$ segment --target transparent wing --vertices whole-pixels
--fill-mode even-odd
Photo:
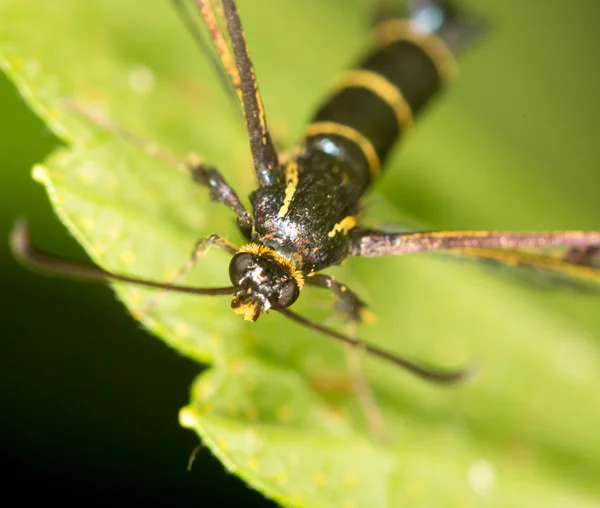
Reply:
[[[600,244],[594,243],[572,247],[556,245],[547,247],[501,249],[491,248],[460,248],[444,250],[437,250],[427,254],[457,261],[474,263],[499,276],[509,278],[516,282],[534,286],[541,289],[568,289],[586,293],[600,293]],[[424,229],[413,225],[401,224],[385,228],[392,236],[415,233]]]
[[[474,261],[491,270],[501,275],[508,276],[523,283],[546,289],[561,288],[574,290],[587,293],[600,293],[600,248],[596,246],[591,246],[585,249],[570,248],[535,249],[519,250],[475,249],[459,249],[448,251],[447,255],[459,260]]]
[[[227,94],[231,105],[237,116],[243,120],[244,116],[239,89],[240,83],[240,78],[236,68],[232,50],[224,27],[225,23],[221,6],[210,0],[197,2],[193,0],[171,0],[186,29],[204,56],[210,61],[213,71],[218,78],[223,89]],[[211,40],[212,44],[208,41],[207,37]]]

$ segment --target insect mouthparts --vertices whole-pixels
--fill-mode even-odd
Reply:
[[[235,295],[232,300],[231,304],[231,308],[235,313],[240,315],[247,321],[255,322],[262,313],[263,312],[270,309],[271,305],[267,298],[260,294],[250,289],[247,289]]]

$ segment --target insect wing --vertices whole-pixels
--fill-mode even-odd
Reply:
[[[593,247],[582,249],[567,249],[563,248],[515,250],[481,249],[457,249],[449,252],[456,259],[475,261],[500,273],[505,273],[523,283],[546,289],[559,288],[572,289],[583,292],[600,292],[600,249]]]

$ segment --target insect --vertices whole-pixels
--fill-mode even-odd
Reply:
[[[81,110],[85,116],[172,164],[186,167],[195,183],[208,188],[212,200],[223,204],[236,215],[239,230],[247,243],[240,247],[215,234],[198,241],[191,256],[171,282],[157,282],[110,272],[97,267],[52,256],[35,249],[29,239],[24,221],[18,222],[10,235],[13,252],[22,262],[49,273],[86,279],[130,283],[158,290],[209,296],[230,295],[232,311],[249,321],[256,321],[264,312],[275,311],[303,326],[399,366],[429,381],[445,383],[462,380],[470,371],[433,368],[379,348],[300,315],[290,309],[306,285],[330,290],[349,324],[363,320],[366,304],[349,287],[321,271],[351,256],[371,257],[394,256],[430,251],[448,251],[456,255],[545,271],[584,282],[600,283],[600,232],[572,231],[527,232],[473,231],[432,231],[401,233],[364,228],[359,218],[361,198],[380,173],[394,144],[409,130],[415,118],[445,86],[455,73],[455,57],[479,36],[479,22],[446,0],[414,0],[409,3],[404,17],[385,15],[375,28],[375,43],[356,65],[339,77],[332,93],[313,116],[296,148],[282,158],[272,140],[235,0],[222,0],[214,5],[208,0],[194,1],[218,55],[217,70],[243,111],[257,184],[250,196],[252,210],[248,211],[217,169],[195,160],[185,161],[146,143],[122,129]],[[212,245],[232,254],[229,266],[230,286],[219,288],[187,287],[176,283]],[[172,0],[193,35],[201,41],[185,0]]]

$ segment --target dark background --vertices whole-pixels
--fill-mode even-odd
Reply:
[[[195,434],[180,427],[177,420],[178,410],[187,403],[189,384],[199,372],[199,365],[177,354],[139,328],[108,288],[40,277],[21,268],[11,257],[4,242],[0,250],[2,345],[1,361],[2,379],[2,445],[5,467],[13,477],[3,475],[5,500],[11,490],[20,500],[93,499],[100,502],[125,501],[175,505],[214,498],[223,503],[243,500],[247,506],[271,506],[269,502],[224,470],[223,466],[205,450],[200,450],[191,473],[186,470],[188,458],[198,442]],[[28,109],[12,85],[0,74],[0,118],[5,119],[0,127],[0,149],[2,164],[2,208],[0,216],[0,235],[5,239],[16,215],[27,215],[36,238],[67,256],[82,257],[81,250],[56,219],[42,188],[30,179],[30,168],[59,143]]]
[[[14,478],[5,477],[4,498],[11,492],[21,499],[50,500],[54,498],[104,501],[125,500],[162,504],[205,504],[213,497],[223,504],[243,501],[246,506],[272,505],[225,470],[205,449],[200,451],[192,472],[185,471],[189,455],[198,443],[195,434],[178,426],[177,411],[188,402],[188,388],[200,366],[168,349],[164,344],[140,330],[108,288],[39,277],[17,266],[4,245],[0,250],[0,265],[2,340],[1,366],[2,378],[2,437],[5,462]],[[39,242],[68,257],[81,257],[82,251],[55,218],[42,188],[30,179],[30,167],[41,160],[59,143],[28,109],[12,85],[0,77],[0,237],[6,238],[15,216],[26,215]],[[596,3],[574,2],[581,11],[574,19],[580,19],[582,32],[597,27]],[[557,53],[545,52],[544,37],[562,37],[561,33],[552,34],[531,32],[530,36],[542,60],[555,59]],[[503,108],[502,101],[491,104],[503,92],[489,93],[490,111]],[[519,2],[507,2],[506,12],[519,16]],[[564,41],[564,57],[582,58],[568,52],[569,39]],[[484,72],[493,72],[493,62],[487,62]],[[535,125],[535,110],[531,110],[528,121]],[[472,81],[463,90],[478,87]],[[542,12],[547,2],[537,2]],[[507,54],[520,49],[507,47]],[[593,188],[585,199],[593,199]]]

